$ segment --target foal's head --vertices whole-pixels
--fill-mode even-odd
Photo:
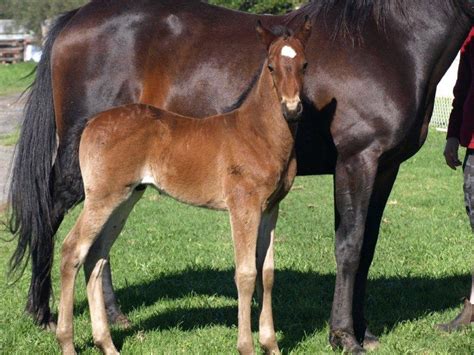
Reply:
[[[311,23],[307,17],[304,23],[299,30],[292,34],[285,28],[282,35],[278,35],[263,27],[259,20],[256,28],[260,37],[266,45],[268,53],[267,58],[268,66],[262,70],[269,70],[272,74],[274,85],[281,102],[283,114],[287,121],[295,121],[300,118],[303,108],[300,97],[303,85],[303,79],[308,63],[307,63],[304,50],[311,32]]]

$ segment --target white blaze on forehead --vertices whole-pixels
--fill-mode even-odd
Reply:
[[[295,50],[291,47],[287,45],[286,45],[282,47],[281,54],[283,56],[288,57],[292,59],[296,57],[297,54]]]

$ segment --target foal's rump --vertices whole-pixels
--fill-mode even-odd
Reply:
[[[132,187],[138,184],[141,173],[138,168],[143,165],[148,154],[147,148],[148,132],[152,126],[147,121],[148,116],[145,108],[140,108],[131,105],[114,108],[101,113],[93,118],[86,127],[82,135],[79,150],[79,159],[84,182],[86,197],[91,189],[105,191],[114,188]]]

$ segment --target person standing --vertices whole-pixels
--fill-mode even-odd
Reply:
[[[444,155],[447,165],[454,170],[459,166],[463,165],[464,182],[463,186],[466,209],[473,232],[474,232],[474,26],[470,32],[461,50],[460,60],[457,79],[454,89],[454,97],[452,110],[450,115],[446,143],[444,151]],[[450,322],[437,325],[441,330],[450,331],[456,330],[462,327],[474,322],[474,270],[472,276],[470,297],[464,300],[464,306],[461,312]],[[460,146],[466,147],[466,156],[462,165],[458,154]]]

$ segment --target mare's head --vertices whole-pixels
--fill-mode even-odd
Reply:
[[[300,118],[303,108],[301,100],[301,95],[303,87],[303,78],[308,64],[305,55],[305,47],[311,32],[311,21],[306,17],[304,24],[293,34],[286,29],[284,29],[282,34],[276,34],[263,27],[259,20],[256,29],[260,37],[267,47],[267,68],[262,69],[270,71],[273,79],[274,85],[280,100],[283,114],[287,121],[295,121]]]
[[[464,11],[469,18],[470,16],[471,24],[474,24],[474,0],[457,0],[458,3],[462,6]]]

